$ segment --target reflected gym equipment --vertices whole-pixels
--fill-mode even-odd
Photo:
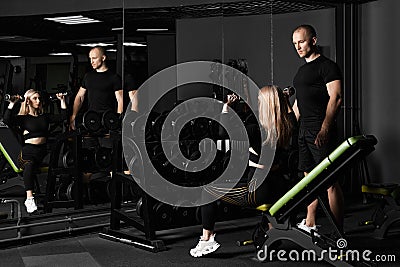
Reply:
[[[94,156],[94,160],[99,170],[107,170],[111,169],[112,163],[112,149],[103,147],[98,147],[95,152]]]
[[[121,126],[119,114],[110,110],[107,111],[102,114],[102,125],[103,125],[105,129],[113,131],[119,130]]]
[[[111,178],[108,173],[104,172],[99,172],[94,174],[93,174],[90,179],[88,186],[88,196],[90,203],[94,204],[105,203],[110,201],[108,189]]]
[[[74,164],[75,163],[74,160],[71,150],[66,151],[63,155],[62,158],[63,167],[66,168],[71,168]]]
[[[92,111],[87,111],[83,116],[82,126],[87,130],[90,132],[96,132],[100,130],[102,126],[102,123],[101,116],[98,112]]]
[[[143,218],[143,200],[144,199],[140,198],[139,199],[137,202],[136,207],[136,211],[137,215],[141,218]]]

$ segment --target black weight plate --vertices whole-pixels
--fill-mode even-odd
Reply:
[[[112,150],[109,148],[100,147],[96,150],[95,157],[95,161],[97,166],[101,169],[107,169],[111,167],[112,161]]]
[[[106,129],[114,131],[120,128],[120,123],[119,114],[110,110],[109,110],[105,112],[104,112],[102,117],[102,121],[103,125]]]
[[[83,125],[85,128],[86,129],[91,132],[97,132],[101,127],[101,117],[98,112],[92,111],[88,111],[84,114],[83,119]]]

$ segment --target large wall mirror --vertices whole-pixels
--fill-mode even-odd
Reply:
[[[3,99],[8,95],[23,95],[25,91],[31,88],[40,91],[45,111],[54,114],[60,113],[60,106],[59,101],[49,101],[50,97],[58,92],[71,92],[67,99],[71,111],[73,101],[85,74],[93,69],[88,56],[91,46],[103,46],[107,55],[106,64],[114,72],[122,75],[122,45],[123,15],[122,0],[108,1],[76,1],[58,2],[42,0],[34,3],[28,3],[22,1],[0,4],[0,23],[7,26],[0,28],[0,101],[1,105],[0,122],[9,103]],[[56,184],[48,196],[46,187],[49,182],[47,174],[43,173],[38,174],[35,184],[35,197],[38,208],[37,216],[28,216],[24,204],[26,197],[22,172],[17,174],[5,160],[4,153],[0,155],[1,165],[0,199],[19,200],[18,214],[15,202],[10,215],[10,204],[0,204],[0,218],[10,222],[19,221],[24,218],[36,219],[44,216],[50,220],[48,214],[56,214],[63,211],[67,217],[76,208],[86,208],[109,202],[106,191],[99,195],[93,191],[89,197],[88,181],[83,183],[81,203],[77,206],[73,203],[66,205],[67,209],[54,207],[46,210],[44,201],[51,199],[53,202],[75,200],[73,183],[75,178],[68,175],[68,168],[73,167],[73,162],[68,162],[71,155],[70,147],[64,145],[61,149],[57,159],[59,167],[65,170],[64,174],[55,174],[51,180]],[[16,163],[21,144],[18,140],[18,133],[14,133],[5,125],[0,123],[1,137],[0,143]],[[49,154],[43,160],[44,164],[48,164],[50,159],[50,150],[56,142],[59,135],[68,132],[68,125],[63,123],[50,125],[48,141]],[[21,240],[20,230],[18,226],[8,231],[2,231],[2,237],[12,240]],[[109,220],[107,213],[97,221],[106,224]],[[30,235],[29,231],[21,235]],[[89,157],[94,156],[94,149]]]
[[[242,64],[246,69],[247,74],[260,86],[272,83],[282,86],[291,85],[294,74],[301,62],[292,46],[291,39],[292,30],[298,25],[307,23],[317,26],[320,44],[325,54],[331,58],[335,58],[335,24],[335,5],[327,3],[311,3],[291,1],[203,1],[193,3],[178,4],[170,3],[132,3],[125,0],[124,11],[125,73],[131,73],[138,77],[138,86],[145,76],[149,77],[164,68],[180,63],[191,61],[218,61],[229,65]],[[195,89],[179,90],[169,97],[160,109],[170,109],[173,102],[188,98]]]

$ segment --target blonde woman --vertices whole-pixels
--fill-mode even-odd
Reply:
[[[35,171],[42,162],[43,159],[47,152],[47,148],[46,144],[47,140],[49,124],[51,122],[60,122],[66,119],[67,114],[66,110],[67,106],[64,97],[61,93],[56,95],[61,103],[61,113],[56,115],[43,113],[43,108],[39,92],[33,89],[28,89],[24,95],[18,115],[12,118],[12,110],[16,102],[19,101],[20,97],[15,98],[11,100],[4,115],[4,121],[7,125],[12,126],[19,127],[22,133],[24,142],[22,148],[19,159],[23,172],[24,183],[26,192],[26,200],[24,203],[29,214],[37,210],[33,192]]]
[[[209,187],[206,193],[216,195],[225,192],[224,196],[219,199],[232,204],[243,206],[256,206],[267,203],[272,203],[278,199],[285,191],[286,186],[283,176],[283,171],[279,162],[281,151],[289,145],[293,129],[296,123],[296,118],[290,106],[287,98],[277,86],[273,85],[269,85],[260,89],[258,98],[259,118],[260,123],[265,134],[265,139],[257,144],[256,137],[251,135],[259,132],[258,125],[247,129],[249,135],[250,145],[250,154],[249,167],[250,165],[249,180],[247,186],[228,189]],[[216,251],[221,245],[215,240],[214,226],[218,215],[217,212],[218,207],[216,201],[201,207],[203,233],[197,246],[189,251],[193,257],[200,257]],[[276,144],[275,156],[270,170],[261,171],[259,175],[252,177],[256,168],[264,170],[265,159],[259,158],[261,152],[272,148]],[[237,100],[237,95],[227,95],[227,101],[223,107],[221,116],[227,116],[228,110],[228,106]],[[258,186],[257,190],[248,190],[255,187]]]

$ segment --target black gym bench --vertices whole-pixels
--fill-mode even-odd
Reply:
[[[0,139],[0,156],[1,160],[0,171],[0,184],[6,184],[9,179],[19,176],[23,171],[18,165],[18,156],[21,150],[21,146],[16,136],[10,128],[3,124],[0,127],[1,132]],[[38,171],[38,173],[47,173],[48,169],[48,166],[41,166]],[[39,185],[37,180],[34,180],[35,184],[37,188],[37,192],[41,192],[40,191]],[[4,190],[0,190],[3,193]]]
[[[18,161],[18,157],[22,147],[12,130],[5,125],[1,126],[0,147],[1,157],[0,184],[5,188],[0,188],[0,196],[4,197],[8,197],[13,186],[21,188],[24,186],[20,178],[24,169],[19,167]],[[71,207],[80,208],[74,200],[62,201],[54,201],[52,197],[54,190],[55,180],[55,176],[57,172],[57,168],[54,168],[57,164],[61,144],[68,138],[75,137],[75,133],[66,132],[66,133],[59,135],[50,154],[49,164],[43,163],[37,170],[36,174],[47,174],[46,192],[41,193],[39,182],[37,178],[34,181],[35,189],[35,196],[44,196],[44,208],[45,212],[51,212],[53,207],[63,207],[67,208]],[[22,190],[18,190],[18,197]],[[23,194],[25,198],[25,189]]]
[[[352,233],[350,234],[367,231],[370,232],[370,236],[376,239],[384,239],[400,233],[400,185],[396,184],[387,184],[370,183],[362,185],[361,190],[365,198],[365,205],[373,212],[367,217],[363,217],[354,228],[346,229],[347,234]]]

